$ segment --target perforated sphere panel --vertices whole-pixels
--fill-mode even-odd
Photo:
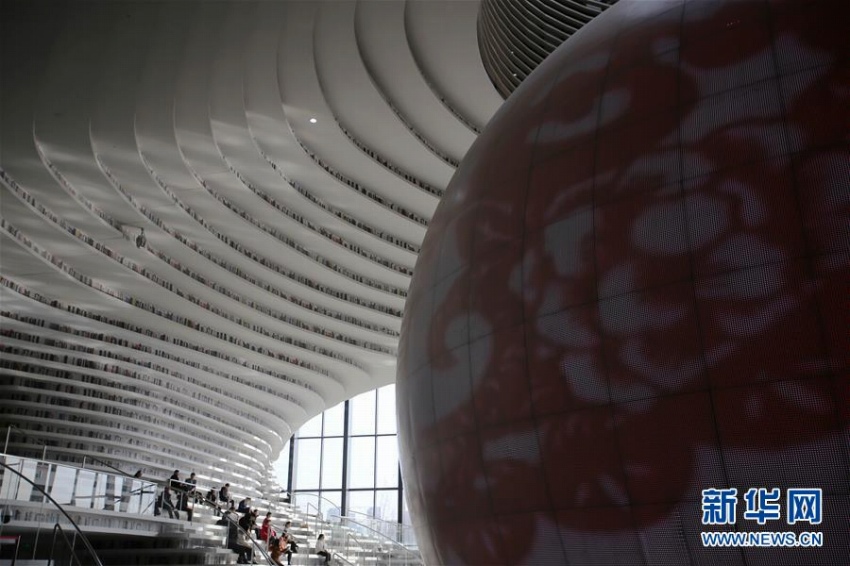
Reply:
[[[403,325],[397,386],[403,470],[409,505],[427,564],[443,564],[806,564],[850,564],[850,143],[850,1],[630,1],[624,0],[582,29],[541,65],[505,104],[464,159],[429,227],[410,292]],[[799,533],[822,533],[821,548],[704,547],[701,532],[786,532]],[[789,523],[788,488],[821,488],[823,521]],[[705,525],[703,490],[738,489],[730,524]],[[760,522],[744,516],[748,489],[780,488],[779,518]]]

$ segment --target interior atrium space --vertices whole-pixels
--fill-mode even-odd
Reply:
[[[0,566],[215,564],[379,566],[524,565],[837,566],[850,555],[850,1],[825,0],[0,0],[0,511]]]

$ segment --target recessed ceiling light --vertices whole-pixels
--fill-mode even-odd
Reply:
[[[315,123],[313,124],[317,123],[317,119],[315,118],[310,118],[309,121],[311,123]]]

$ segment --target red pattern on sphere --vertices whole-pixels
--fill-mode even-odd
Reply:
[[[403,325],[397,389],[404,479],[414,521],[427,564],[751,564],[838,564],[850,557],[850,425],[850,6],[849,2],[690,1],[621,1],[565,43],[508,100],[463,161],[429,227],[411,288]],[[824,522],[808,529],[825,533],[823,549],[704,549],[700,543],[701,490],[709,488],[819,487],[824,490]],[[739,505],[737,530],[806,530],[780,523],[762,527],[741,518]]]

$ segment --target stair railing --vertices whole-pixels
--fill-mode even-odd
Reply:
[[[371,515],[357,511],[352,510],[348,510],[345,516],[354,519],[359,523],[368,525],[373,529],[381,532],[387,537],[393,539],[400,544],[408,548],[416,547],[415,531],[411,525],[380,519]]]
[[[59,523],[55,523],[53,530],[53,538],[50,555],[48,559],[48,566],[54,566],[57,562],[55,558],[57,538],[61,535],[61,537],[70,553],[70,559],[79,566],[82,566],[82,563],[76,555],[74,542],[68,539],[67,535],[64,531]]]
[[[345,530],[344,540],[345,556],[352,556],[354,553],[353,559],[358,562],[358,557],[354,549],[357,548],[365,550],[366,548],[360,540],[352,532]],[[351,543],[352,539],[356,543],[356,547],[352,546]],[[344,530],[341,526],[339,530]]]
[[[320,509],[316,506],[309,502],[308,501],[305,513],[308,518],[308,528],[310,528],[309,518],[313,517],[315,524],[315,528],[311,530],[316,533],[320,532],[320,522],[323,526],[327,524],[322,514]],[[315,515],[311,515],[310,510],[311,507],[316,510]]]
[[[43,447],[43,455],[42,459],[46,461],[46,451],[52,447],[33,435],[28,433],[24,430],[14,425],[8,425],[7,429],[6,442],[3,453],[8,455],[8,446],[10,435],[13,430],[18,434],[29,440],[31,440]],[[81,467],[85,469],[86,460],[90,460],[102,465],[112,470],[125,477],[134,477],[118,468],[96,457],[88,455],[84,455]]]
[[[341,518],[341,525],[351,530],[367,531],[363,534],[367,534],[375,537],[388,547],[388,551],[389,565],[425,566],[420,555],[378,530],[374,529],[367,525],[355,521],[349,517],[345,516]]]
[[[349,554],[348,549],[348,538],[346,537],[344,544],[346,550],[345,554],[331,550],[332,556],[334,559],[347,565],[353,566],[359,564],[357,557],[353,557]],[[354,560],[354,562],[351,561]]]
[[[96,552],[87,538],[77,524],[59,503],[40,486],[18,471],[4,462],[0,462],[0,466],[9,471],[15,474],[21,479],[25,481],[38,491],[48,500],[61,512],[74,528],[77,534],[91,556],[96,566],[103,566]],[[54,529],[54,543],[55,538],[57,523]],[[51,561],[52,557],[53,548],[51,549]]]
[[[313,505],[321,514],[321,507],[323,503],[327,504],[329,509],[340,509],[340,505],[318,494],[314,493],[294,492],[296,493],[291,494],[291,505],[296,508],[300,507],[299,499],[310,498],[315,498],[319,506]],[[307,501],[307,505],[309,506],[311,502]]]

